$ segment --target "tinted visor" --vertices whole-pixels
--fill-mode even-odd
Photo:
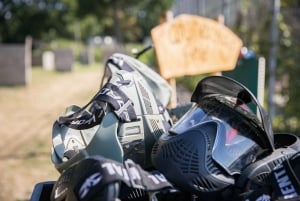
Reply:
[[[226,170],[231,175],[238,173],[247,165],[256,160],[257,155],[261,153],[262,145],[257,137],[261,131],[248,119],[243,117],[245,114],[249,116],[256,116],[246,104],[240,104],[233,109],[232,106],[237,100],[233,97],[218,95],[209,95],[204,98],[196,105],[189,110],[172,128],[169,132],[178,134],[187,132],[191,128],[196,128],[206,134],[206,132],[202,130],[202,125],[208,123],[215,123],[217,128],[215,133],[207,133],[207,135],[215,135],[215,139],[212,150],[212,159]]]
[[[191,101],[198,104],[202,101],[202,98],[208,95],[221,95],[229,97],[235,98],[236,101],[229,105],[233,110],[239,109],[238,105],[243,104],[248,106],[250,110],[252,110],[256,117],[252,115],[247,115],[250,113],[246,113],[245,118],[248,118],[248,121],[263,132],[256,133],[260,135],[258,136],[263,144],[263,147],[271,151],[275,150],[273,132],[271,122],[267,114],[261,104],[257,100],[255,96],[244,86],[240,83],[230,78],[223,76],[210,76],[205,78],[200,81],[195,89],[191,98]]]

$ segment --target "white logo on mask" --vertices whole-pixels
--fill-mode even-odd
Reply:
[[[81,187],[79,191],[79,194],[81,199],[85,197],[88,193],[91,188],[96,185],[101,181],[102,177],[100,173],[95,173],[93,174],[87,178]]]

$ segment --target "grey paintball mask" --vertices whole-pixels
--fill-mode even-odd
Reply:
[[[121,54],[114,54],[108,60],[105,66],[105,71],[99,92],[83,107],[75,106],[74,105],[67,107],[65,115],[61,116],[54,122],[52,136],[53,144],[51,158],[57,170],[61,172],[77,161],[81,160],[87,156],[98,155],[121,162],[125,159],[130,158],[144,168],[148,168],[152,167],[150,156],[153,144],[159,137],[169,129],[172,123],[168,113],[165,108],[170,99],[172,93],[171,88],[165,80],[160,77],[157,73],[141,62],[129,56]]]

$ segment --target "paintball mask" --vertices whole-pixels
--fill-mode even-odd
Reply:
[[[245,201],[268,200],[291,200],[289,201],[296,200],[300,200],[300,152],[298,152],[293,155],[275,166],[271,172],[268,177],[268,183],[267,183],[256,188],[251,187],[241,194],[234,200],[241,201]]]
[[[194,104],[186,114],[180,118],[170,130],[161,136],[154,146],[152,152],[152,160],[155,167],[160,171],[172,182],[185,191],[193,193],[198,195],[200,200],[225,200],[231,196],[231,188],[235,183],[235,179],[240,175],[244,168],[259,160],[264,156],[269,154],[275,149],[273,132],[268,118],[263,108],[252,93],[246,87],[232,79],[222,76],[211,76],[205,78],[199,82],[192,95],[191,100]]]
[[[75,106],[69,106],[66,110],[66,114],[60,117],[54,122],[52,136],[53,145],[51,159],[58,171],[61,172],[75,162],[92,155],[98,155],[121,162],[125,159],[130,158],[144,168],[151,168],[151,161],[150,157],[152,146],[161,134],[166,132],[172,124],[167,111],[164,109],[171,95],[171,87],[157,73],[153,71],[147,66],[134,58],[121,54],[114,54],[108,60],[105,67],[105,72],[99,92],[83,107]]]

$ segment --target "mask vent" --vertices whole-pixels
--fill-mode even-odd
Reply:
[[[256,178],[256,182],[263,184],[268,182],[269,177],[270,173],[264,172],[260,174],[259,174],[254,178]]]
[[[213,161],[211,156],[207,156],[206,161],[206,167],[208,171],[212,174],[217,174],[215,175],[222,174],[222,173],[217,167],[219,166]]]
[[[145,88],[140,82],[138,82],[138,86],[141,92],[141,93],[143,100],[143,101],[146,111],[147,114],[153,114],[153,110],[151,102],[150,97],[147,90]]]
[[[208,192],[213,191],[218,189],[216,185],[213,183],[207,180],[206,178],[196,177],[193,181],[193,186],[199,190],[199,191],[204,192]]]
[[[152,148],[152,155],[156,155],[158,150],[159,144],[155,143]]]
[[[121,190],[120,195],[121,200],[148,200],[148,196],[146,191],[141,189],[126,188],[125,186],[125,190]]]
[[[208,171],[212,174],[222,174],[218,167],[220,167],[213,161],[212,156],[212,152],[213,144],[215,140],[215,135],[210,134],[213,133],[215,133],[215,131],[209,130],[209,132],[203,132],[203,135],[205,139],[205,141],[207,145],[206,150],[207,148],[206,161],[206,167]],[[205,128],[209,128],[208,126]]]
[[[162,160],[166,159],[171,158],[174,163],[176,163],[182,172],[182,173],[187,174],[189,173],[196,174],[198,173],[198,162],[199,155],[198,155],[196,147],[191,143],[185,141],[187,140],[181,139],[177,139],[179,140],[175,140],[171,143],[167,144],[164,144],[167,146],[162,146]]]
[[[152,130],[153,134],[157,140],[164,132],[164,130],[159,127],[159,120],[151,119],[150,120],[149,119]]]

